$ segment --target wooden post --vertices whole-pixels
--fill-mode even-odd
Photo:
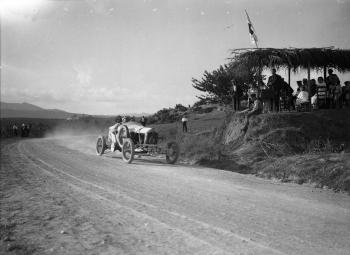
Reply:
[[[290,82],[290,77],[291,69],[289,65],[288,66],[288,81],[289,87],[291,85]]]
[[[236,111],[237,111],[236,106],[236,102],[235,97],[236,95],[235,94],[237,93],[233,92],[232,102],[233,106],[233,110]]]
[[[323,69],[324,83],[326,83],[327,73],[327,66],[325,65]],[[328,109],[329,104],[329,100],[328,95],[329,97],[328,92],[329,94],[328,90],[328,88],[325,96],[325,104]],[[327,85],[326,86],[327,88]]]
[[[308,77],[308,92],[310,95],[310,63],[308,63],[307,73]]]
[[[308,69],[307,67],[308,71],[307,69],[308,79],[308,91],[310,106],[311,104],[311,93],[310,78],[310,62],[308,62]]]

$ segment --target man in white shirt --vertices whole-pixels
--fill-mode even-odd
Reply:
[[[185,114],[182,118],[183,130],[183,132],[187,132],[187,125],[188,119],[186,115]]]

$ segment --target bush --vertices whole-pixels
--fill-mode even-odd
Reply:
[[[158,124],[171,123],[178,121],[181,119],[183,112],[180,111],[176,109],[170,108],[165,108],[161,110],[160,110],[156,113],[148,118],[148,122],[149,124],[153,124],[158,123]]]
[[[182,112],[184,112],[188,110],[189,109],[181,104],[176,104],[175,109],[176,110]]]
[[[197,107],[192,110],[195,112],[201,114],[213,112],[216,108],[217,107],[211,107],[205,108]]]

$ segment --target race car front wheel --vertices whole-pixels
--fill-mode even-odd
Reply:
[[[103,154],[106,148],[106,142],[104,137],[103,136],[99,136],[97,139],[96,146],[96,154],[100,156]]]
[[[134,145],[133,141],[129,138],[125,138],[123,139],[122,152],[122,157],[125,162],[129,164],[131,163],[134,157]]]
[[[123,146],[123,142],[125,138],[130,138],[130,133],[128,127],[126,125],[122,125],[118,127],[117,140],[118,143],[121,149]]]

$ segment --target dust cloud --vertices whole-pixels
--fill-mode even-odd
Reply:
[[[99,130],[95,129],[84,129],[80,128],[80,129],[75,128],[57,127],[52,131],[45,134],[44,139],[50,139],[54,140],[56,144],[67,148],[88,154],[95,154],[95,148],[98,135],[107,135],[107,131],[103,132]]]

